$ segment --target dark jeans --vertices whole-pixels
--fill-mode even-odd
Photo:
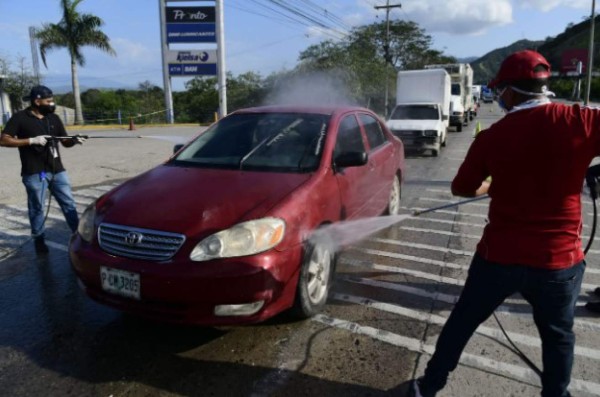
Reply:
[[[445,386],[449,373],[456,368],[461,354],[468,341],[479,325],[488,318],[505,299],[514,293],[519,292],[533,308],[533,316],[542,341],[543,374],[542,379],[542,397],[566,397],[571,396],[567,390],[570,381],[575,341],[573,329],[575,304],[580,291],[585,265],[585,260],[564,270],[542,270],[519,265],[502,265],[490,262],[475,253],[463,291],[438,339],[435,352],[428,364],[422,381],[429,389],[440,390]]]

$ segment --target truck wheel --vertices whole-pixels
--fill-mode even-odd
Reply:
[[[335,258],[334,245],[325,239],[321,239],[317,241],[312,241],[306,244],[303,261],[300,272],[294,304],[291,311],[295,317],[303,319],[308,318],[318,313],[326,303],[334,271]]]
[[[456,130],[458,132],[462,132],[462,124],[458,124],[460,125],[457,125]]]
[[[431,152],[433,157],[437,157],[439,153],[439,150],[435,149],[432,149]]]

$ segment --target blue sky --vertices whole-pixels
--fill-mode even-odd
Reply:
[[[481,56],[490,51],[521,39],[540,40],[563,32],[568,23],[578,23],[590,15],[592,0],[390,0],[391,4],[402,3],[402,8],[391,11],[391,18],[415,21],[433,37],[433,47],[455,57]],[[159,11],[159,0],[84,0],[79,7],[81,11],[95,14],[104,20],[103,30],[109,37],[118,57],[112,57],[94,49],[85,49],[87,65],[79,70],[80,78],[99,78],[135,86],[146,79],[162,87]],[[323,29],[290,22],[260,4],[267,4],[268,0],[223,0],[225,5],[226,62],[228,70],[236,75],[252,70],[265,76],[274,71],[294,68],[300,52],[310,45],[338,35]],[[30,66],[31,52],[28,35],[28,26],[39,26],[45,22],[59,22],[61,15],[58,0],[29,0],[21,2],[12,0],[0,0],[0,58],[10,61],[14,69],[23,57]],[[316,4],[347,27],[357,26],[384,19],[386,13],[373,7],[385,4],[386,0],[288,0],[289,4]],[[66,50],[56,50],[48,54],[48,68],[40,67],[47,84],[69,86],[70,64]],[[182,89],[186,78],[173,78],[174,90]],[[199,49],[207,47],[195,44],[176,46],[181,49]],[[179,5],[210,5],[211,1],[188,2]]]

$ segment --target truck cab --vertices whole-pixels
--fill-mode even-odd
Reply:
[[[395,106],[386,124],[393,134],[399,137],[404,144],[406,149],[421,150],[430,150],[433,156],[437,156],[442,146],[446,146],[447,128],[447,120],[444,119],[443,113],[439,103],[400,103]]]

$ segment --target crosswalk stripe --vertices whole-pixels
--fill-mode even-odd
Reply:
[[[436,314],[418,311],[401,306],[374,300],[368,298],[355,296],[350,294],[338,293],[334,293],[331,298],[344,302],[352,303],[399,315],[432,324],[443,326],[449,317]],[[541,338],[508,331],[507,333],[512,340],[520,344],[537,348],[541,348]],[[505,337],[498,328],[492,328],[481,324],[477,329],[476,332],[482,335],[488,336],[500,341],[505,341]],[[575,354],[584,357],[600,360],[600,350],[589,347],[575,346]]]
[[[357,334],[368,336],[372,338],[395,346],[402,347],[414,352],[419,353],[433,354],[434,350],[434,346],[425,344],[423,341],[368,326],[363,326],[354,322],[339,319],[322,314],[318,314],[312,318],[313,321],[318,322],[327,326],[345,330]],[[512,379],[517,379],[540,386],[539,377],[530,369],[481,356],[468,353],[462,353],[460,360],[462,364],[501,375],[510,377]],[[571,379],[571,389],[586,392],[600,396],[600,384],[588,381],[577,379]]]

